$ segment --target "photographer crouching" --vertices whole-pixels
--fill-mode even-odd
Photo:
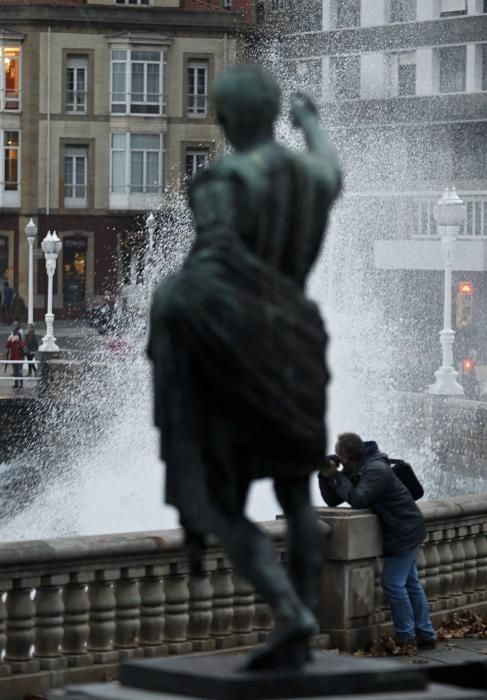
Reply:
[[[384,548],[384,560],[381,582],[384,593],[390,604],[396,644],[403,653],[414,654],[418,648],[434,648],[436,644],[436,635],[430,619],[428,602],[418,576],[416,557],[426,534],[424,519],[410,492],[395,474],[375,442],[363,442],[359,436],[352,432],[339,435],[335,448],[336,454],[328,457],[328,467],[321,470],[318,476],[321,493],[326,504],[333,507],[347,501],[352,508],[362,509],[369,508],[378,516],[382,527]],[[338,469],[341,463],[343,470]]]

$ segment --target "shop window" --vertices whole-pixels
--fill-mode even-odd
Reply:
[[[4,131],[4,191],[18,191],[19,187],[19,131]]]
[[[451,47],[439,48],[440,93],[465,92],[466,86],[466,46],[455,46]]]
[[[63,298],[65,303],[81,303],[85,301],[86,293],[86,273],[87,241],[83,238],[65,237],[63,240]]]

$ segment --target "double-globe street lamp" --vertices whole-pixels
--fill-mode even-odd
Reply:
[[[53,298],[53,279],[56,268],[57,258],[63,244],[54,230],[52,234],[49,230],[46,236],[41,243],[41,247],[44,253],[48,278],[47,312],[45,315],[46,329],[46,333],[39,348],[39,352],[56,352],[60,350],[56,343],[56,339],[53,335],[54,325],[54,315],[52,310]]]
[[[440,341],[442,349],[442,366],[435,372],[436,382],[429,387],[429,393],[439,395],[462,395],[464,391],[462,386],[457,382],[458,372],[454,369],[453,349],[455,334],[452,328],[452,271],[457,245],[457,238],[462,225],[464,224],[466,208],[463,202],[458,196],[454,187],[450,191],[447,187],[442,197],[435,206],[433,212],[441,242],[445,274],[444,283],[444,316],[443,329],[440,333]]]
[[[28,256],[28,319],[27,317],[28,324],[33,324],[34,319],[33,316],[33,248],[38,229],[32,218],[31,217],[25,228],[25,232],[27,239],[29,251]]]

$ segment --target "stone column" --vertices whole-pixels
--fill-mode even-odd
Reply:
[[[143,656],[143,650],[138,648],[139,642],[141,597],[139,587],[139,580],[145,573],[145,567],[132,567],[122,568],[121,577],[117,582],[115,591],[116,605],[114,648],[118,651],[120,660],[124,660],[134,656]]]
[[[216,647],[216,641],[210,637],[210,632],[213,615],[213,591],[210,578],[211,572],[215,570],[216,566],[216,561],[205,561],[205,570],[200,574],[191,576],[189,580],[189,615],[188,638],[191,642],[193,651],[213,651]]]
[[[166,655],[168,651],[167,645],[163,644],[164,630],[165,597],[162,577],[168,573],[170,565],[155,565],[146,567],[146,576],[140,580],[141,614],[140,642],[144,650],[144,654],[149,657]]]
[[[76,667],[88,666],[93,664],[93,655],[87,652],[87,648],[90,630],[90,602],[88,592],[88,586],[94,579],[94,572],[80,572],[71,574],[69,582],[64,588],[64,629],[63,652],[68,661],[68,665]]]
[[[166,576],[164,580],[165,598],[165,636],[164,640],[167,645],[170,654],[185,654],[190,652],[192,648],[191,642],[188,641],[189,607],[189,596],[187,568],[185,564],[175,564],[172,568],[170,575]]]
[[[233,602],[234,590],[232,576],[232,570],[230,562],[224,558],[218,561],[218,569],[212,573],[213,601],[213,615],[211,627],[211,635],[216,641],[216,645],[217,649],[226,649],[236,647],[236,638],[232,633],[234,609],[233,608]]]
[[[90,632],[88,648],[93,657],[95,663],[116,663],[119,657],[118,652],[114,650],[113,643],[115,631],[115,617],[116,603],[114,583],[120,576],[120,569],[108,570],[97,570],[95,580],[91,585],[89,594],[90,600]]]
[[[382,553],[382,539],[381,530],[377,517],[369,512],[349,509],[327,508],[318,510],[319,517],[333,528],[327,543],[327,560],[323,569],[319,613],[320,630],[331,635],[331,645],[346,650],[352,650],[365,645],[376,637],[376,625],[374,621],[375,603],[375,580],[376,560]]]
[[[9,664],[13,673],[33,673],[39,670],[40,665],[38,660],[32,658],[35,641],[35,606],[31,596],[32,590],[37,588],[40,583],[40,577],[33,578],[17,579],[13,581],[13,588],[7,593],[7,638],[5,658],[5,662]]]
[[[36,593],[36,646],[35,657],[39,660],[41,670],[57,670],[67,667],[67,660],[62,654],[61,650],[64,637],[64,604],[61,587],[69,582],[69,574],[55,574],[42,577],[41,584]]]

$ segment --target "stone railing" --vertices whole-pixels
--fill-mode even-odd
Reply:
[[[210,548],[204,562],[204,572],[199,576],[190,575],[178,530],[158,532],[72,538],[0,544],[0,697],[23,698],[26,693],[45,692],[48,688],[74,682],[101,680],[116,673],[118,663],[128,658],[222,650],[254,645],[266,638],[271,625],[269,608],[254,595],[252,588],[237,575],[219,547]],[[271,534],[282,559],[284,548],[285,525],[282,520],[260,524]],[[323,523],[324,534],[331,529]]]
[[[320,517],[333,528],[328,543],[328,562],[323,572],[320,612],[320,628],[330,634],[332,646],[350,650],[365,646],[372,640],[392,632],[389,607],[382,593],[380,583],[382,543],[378,519],[368,511],[357,511],[347,508],[319,508]],[[426,520],[428,536],[418,558],[418,571],[430,603],[433,622],[438,626],[451,611],[468,608],[482,614],[487,611],[487,495],[460,497],[420,504]]]
[[[128,658],[234,649],[254,645],[267,637],[271,622],[268,608],[237,575],[219,547],[209,548],[202,575],[190,575],[181,544],[180,530],[0,544],[0,696],[13,700],[68,683],[96,681],[115,675],[119,662]],[[319,513],[327,539],[327,563],[323,571],[319,617],[321,634],[315,642],[322,647],[330,640],[332,646],[350,650],[364,646],[373,639],[391,631],[388,605],[382,594],[380,584],[382,542],[379,521],[368,511],[357,511],[347,508],[320,508]],[[422,504],[429,535],[418,561],[419,572],[429,598],[434,622],[438,624],[453,610],[469,608],[482,613],[487,609],[487,497],[471,496]],[[272,535],[281,557],[284,551],[285,521],[260,524]]]

